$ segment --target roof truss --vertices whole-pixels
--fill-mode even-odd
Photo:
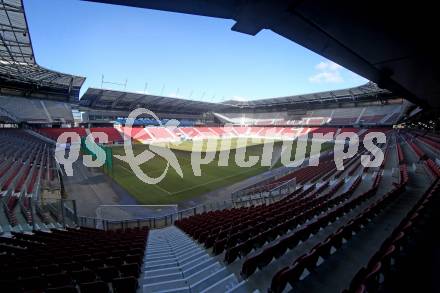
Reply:
[[[86,78],[66,74],[50,70],[40,66],[36,63],[31,40],[29,32],[24,8],[22,0],[0,0],[0,73],[1,77],[7,80],[23,83],[38,87],[48,87],[57,90],[64,90],[68,95],[73,89],[78,93]]]

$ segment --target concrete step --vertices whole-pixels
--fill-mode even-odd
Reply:
[[[148,257],[144,258],[144,262],[156,261],[161,260],[167,260],[176,259],[174,255],[167,254],[163,254],[163,255]]]
[[[189,288],[189,287],[186,281],[186,280],[181,279],[183,280],[176,280],[170,281],[160,282],[149,284],[144,285],[143,287],[143,291],[144,293],[161,292],[165,292],[168,290],[174,290],[184,288]]]
[[[167,247],[165,248],[155,249],[157,248],[152,248],[150,247],[147,251],[146,255],[152,255],[162,253],[171,253],[173,250]]]
[[[197,258],[202,255],[207,254],[205,251],[198,249],[196,250],[189,251],[186,253],[175,257],[179,261],[179,263],[183,264],[187,262],[193,258]]]
[[[199,258],[205,255],[208,256],[209,256],[206,252],[202,251],[201,251],[188,255],[185,257],[181,259],[178,259],[180,265],[184,265],[189,262],[196,258]]]
[[[148,261],[144,262],[146,268],[147,267],[154,267],[160,265],[169,265],[169,264],[177,266],[178,264],[177,260],[172,258],[171,259],[159,260],[152,261]]]
[[[244,280],[242,281],[226,291],[224,292],[227,293],[247,293],[251,291],[246,287],[246,280]],[[252,293],[256,293],[260,291],[259,290],[256,290]]]
[[[215,258],[210,256],[196,241],[192,239],[176,227],[170,227],[164,229],[151,231],[144,260],[144,274],[142,290],[147,293],[152,292],[179,292],[198,293],[204,290],[209,290],[206,292],[218,292],[228,290],[237,286],[239,282],[236,277],[226,270]],[[219,289],[215,289],[216,285]]]
[[[217,262],[214,263],[202,269],[197,271],[191,275],[190,275],[186,278],[189,284],[195,284],[200,281],[211,275],[220,270],[221,270],[222,266]]]
[[[192,242],[192,239],[186,235],[180,235],[178,236],[174,235],[172,236],[168,236],[166,240],[167,241],[171,243],[176,243],[180,241],[186,241],[191,240]]]
[[[173,237],[169,237],[167,238],[167,242],[172,243],[170,244],[175,244],[182,241],[194,241],[190,238],[186,236],[188,235],[183,235],[185,236]]]
[[[207,259],[197,263],[193,266],[182,272],[185,277],[187,277],[201,270],[206,267],[211,265],[217,261],[213,258],[209,258]]]
[[[173,249],[174,252],[178,254],[188,250],[191,249],[201,248],[196,244],[194,243],[188,243],[188,244],[177,246]]]
[[[146,277],[150,277],[154,276],[171,274],[175,273],[179,273],[181,272],[180,268],[176,267],[171,267],[173,268],[168,268],[152,270],[147,270],[145,271],[145,275]]]
[[[144,277],[144,281],[146,284],[153,283],[164,282],[169,281],[185,279],[182,273],[180,272],[177,273],[166,274],[160,275],[146,276]]]
[[[234,274],[230,274],[230,275],[217,282],[204,290],[200,292],[203,293],[221,293],[226,292],[231,289],[238,285],[238,281]]]
[[[152,266],[145,266],[145,271],[155,270],[162,269],[178,268],[178,264],[175,264],[172,263],[168,264],[163,264]]]
[[[192,260],[182,265],[181,266],[182,271],[186,271],[190,269],[192,267],[196,265],[209,259],[213,259],[213,258],[206,254],[204,255],[200,256],[202,257],[195,258]]]
[[[157,292],[164,293],[191,293],[191,291],[189,287],[184,287],[182,288],[171,289],[167,290],[159,291]]]
[[[164,255],[172,253],[172,250],[153,251],[150,251],[151,247],[148,243],[147,245],[147,249],[148,248],[145,254],[145,257],[152,257]]]
[[[204,290],[214,284],[231,274],[225,269],[227,268],[223,268],[202,279],[196,283],[191,285],[190,287],[192,292],[200,292]]]
[[[153,242],[149,240],[148,239],[148,243],[151,245],[152,249],[162,248],[169,247],[169,245],[167,241],[159,242]]]

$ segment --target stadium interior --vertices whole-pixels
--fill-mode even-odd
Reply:
[[[427,75],[435,60],[427,68],[433,50],[410,53],[403,59],[392,54],[398,46],[403,53],[412,52],[412,32],[388,25],[392,18],[385,6],[373,26],[360,17],[356,5],[319,1],[302,2],[278,1],[274,7],[242,1],[140,1],[96,0],[92,1],[231,19],[237,21],[232,30],[254,35],[262,29],[268,28],[372,80],[358,87],[299,95],[242,101],[207,102],[103,88],[88,88],[79,96],[86,78],[51,70],[39,65],[35,58],[23,3],[19,0],[0,0],[0,292],[305,292],[439,292],[440,244],[438,227],[440,200],[440,140],[438,108],[438,72]],[[172,169],[160,184],[149,185],[138,179],[127,164],[114,156],[124,154],[128,141],[137,155],[151,146],[168,148],[174,152],[183,170],[183,178]],[[282,162],[283,142],[291,141],[295,147],[305,138],[307,161],[314,155],[309,144],[313,135],[329,133],[333,138],[319,149],[320,165],[285,166]],[[67,142],[66,156],[77,145],[81,158],[98,153],[86,143],[88,138],[108,155],[102,167],[86,167],[81,159],[73,164],[73,177],[68,175],[56,155],[61,144],[57,142],[64,133],[75,133]],[[241,152],[240,140],[248,141],[246,156],[263,154],[263,140],[274,141],[274,155],[267,166],[256,165],[244,170],[239,165],[219,166],[224,149],[236,156]],[[360,142],[358,152],[344,161],[345,170],[338,170],[335,161],[336,136],[346,132],[358,134]],[[190,164],[193,146],[208,140],[217,141],[214,149],[203,146],[204,153],[214,152],[213,160],[202,167],[202,177],[194,176]],[[361,161],[362,155],[378,156],[362,143],[367,135],[376,132],[385,133],[386,143],[375,142],[385,158],[379,166],[365,168]],[[342,32],[350,19],[360,29],[374,33],[381,24],[385,34],[396,38],[378,38],[377,44],[358,42]],[[169,162],[155,157],[149,166],[142,164],[142,171],[156,178]],[[138,108],[151,110],[157,117],[145,114],[132,118],[129,113]],[[286,24],[270,20],[288,12]],[[353,18],[341,20],[341,13],[352,13]],[[98,137],[103,133],[109,138],[104,142]],[[256,21],[266,16],[268,22]],[[315,38],[305,38],[305,31]],[[374,49],[367,53],[361,47]]]

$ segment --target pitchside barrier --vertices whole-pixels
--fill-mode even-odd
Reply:
[[[178,205],[100,205],[96,210],[96,215],[98,219],[105,219],[109,221],[109,223],[114,222],[118,222],[122,220],[128,222],[132,221],[136,221],[140,219],[158,218],[169,215],[178,213]],[[96,228],[103,228],[103,222],[98,220]]]
[[[78,225],[84,227],[96,228],[106,230],[125,229],[139,227],[148,227],[152,229],[164,228],[173,225],[174,221],[178,220],[206,212],[248,206],[265,204],[269,204],[284,198],[285,195],[280,194],[272,197],[266,197],[251,199],[239,203],[235,203],[230,200],[221,202],[210,202],[212,203],[198,205],[190,208],[154,217],[148,217],[128,219],[123,219],[123,220],[95,217],[90,217],[78,216]],[[137,206],[132,205],[132,207],[142,208],[141,204]]]
[[[121,220],[117,219],[113,216],[111,218],[97,217],[84,217],[80,216],[78,223],[80,226],[103,229],[106,230],[123,229],[137,227],[162,228],[172,225],[175,220],[182,219],[194,215],[209,211],[223,209],[232,207],[231,202],[222,202],[224,203],[216,202],[218,203],[205,204],[199,205],[188,209],[177,211],[177,205],[175,205],[175,211],[158,216],[154,216],[125,219]],[[131,209],[138,208],[136,209],[145,208],[145,206],[139,205],[131,205]],[[98,209],[97,214],[102,214],[104,213]],[[104,212],[105,215],[108,212]],[[144,212],[146,213],[148,209]]]

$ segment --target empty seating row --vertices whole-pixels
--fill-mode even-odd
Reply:
[[[439,195],[440,185],[438,179],[436,179],[421,198],[408,213],[406,216],[383,243],[378,251],[372,256],[367,265],[360,270],[355,276],[352,281],[349,288],[345,292],[349,293],[378,292],[386,281],[396,263],[398,258],[404,258],[409,245],[409,240],[414,237],[416,233],[423,229],[423,226],[427,226],[428,221],[424,220],[424,217],[433,213],[435,208],[439,207],[440,193]],[[431,234],[431,231],[426,232]]]
[[[14,129],[3,129],[0,133],[0,197],[2,202],[0,208],[3,209],[9,223],[13,227],[19,224],[32,223],[32,218],[30,208],[30,203],[34,196],[43,189],[55,189],[60,188],[60,184],[53,155],[54,151],[53,147],[40,139],[29,134],[26,131]],[[24,217],[19,216],[20,212]]]
[[[110,292],[110,287],[115,292],[137,292],[137,280],[141,270],[146,242],[148,235],[148,229],[131,229],[123,231],[105,231],[87,228],[70,228],[66,230],[53,230],[49,232],[36,231],[32,234],[13,233],[13,238],[0,237],[0,287],[8,292],[38,292],[42,291],[55,292],[77,292],[78,287],[82,292]]]
[[[307,135],[309,132],[326,134],[332,131],[335,135],[340,130],[341,132],[350,131],[357,132],[357,129],[348,128],[346,129],[340,129],[332,127],[322,127],[318,128],[302,127],[232,127],[184,127],[170,128],[162,126],[152,127],[144,127],[133,126],[130,132],[128,127],[122,126],[116,126],[115,128],[111,127],[98,127],[90,129],[90,133],[99,132],[103,132],[107,134],[109,139],[109,144],[122,143],[124,137],[139,141],[145,143],[156,141],[177,141],[183,139],[199,139],[233,137],[254,137],[272,139],[294,139],[298,137]],[[38,132],[56,141],[63,132],[76,132],[80,137],[84,137],[88,134],[86,128],[44,128],[38,129]]]
[[[272,259],[281,257],[288,249],[292,249],[296,247],[300,241],[304,241],[309,238],[311,234],[316,234],[321,228],[325,227],[353,209],[361,203],[375,194],[376,188],[372,187],[369,191],[351,200],[352,191],[349,191],[329,201],[314,208],[315,212],[312,216],[305,218],[311,220],[321,213],[325,213],[321,216],[319,216],[314,220],[310,222],[305,226],[302,226],[297,230],[283,237],[276,243],[270,246],[259,253],[247,258],[242,267],[241,274],[244,278],[246,278],[253,274],[257,268],[261,269],[272,261]],[[306,221],[302,222],[287,222],[289,229],[295,229],[298,224],[302,224]]]
[[[102,132],[107,134],[108,138],[109,144],[120,143],[124,142],[123,141],[123,137],[122,137],[120,132],[115,128],[111,127],[93,127],[95,128],[90,128],[90,131],[92,134],[96,132]]]
[[[376,201],[363,210],[357,217],[351,220],[345,225],[323,241],[319,243],[310,250],[293,261],[293,264],[278,271],[273,278],[271,283],[270,292],[283,292],[288,282],[292,285],[300,281],[303,274],[306,270],[312,272],[315,267],[319,265],[318,260],[319,258],[326,259],[331,257],[332,251],[337,250],[344,244],[343,240],[349,241],[353,236],[353,234],[361,231],[363,227],[369,223],[370,219],[374,217],[385,207],[398,196],[402,193],[405,187],[402,183],[377,201]],[[346,205],[355,206],[365,199],[374,195],[375,191],[374,187],[362,195],[351,201]]]
[[[116,129],[121,133],[125,140],[126,139],[130,139],[138,141],[142,143],[145,143],[152,140],[152,136],[144,129],[146,128],[138,127],[134,127],[130,128],[126,127],[120,127]]]
[[[56,141],[60,135],[66,132],[73,132],[77,133],[80,137],[84,137],[88,135],[85,128],[78,127],[74,127],[72,128],[42,128],[38,130],[38,132]]]
[[[401,164],[405,162],[404,160],[404,156],[402,148],[399,143],[396,143],[398,156],[399,164]]]
[[[69,103],[57,101],[24,98],[15,96],[13,97],[0,95],[0,103],[3,109],[11,113],[22,121],[25,121],[33,123],[50,123],[55,122],[70,123],[74,121],[71,108]]]
[[[359,123],[366,123],[368,124],[373,123],[375,124],[380,122],[385,116],[386,115],[373,115],[371,116],[362,116],[359,121]]]
[[[296,110],[295,113],[286,112],[254,113],[213,113],[222,120],[236,124],[255,125],[321,125],[327,123],[331,125],[352,125],[358,121],[371,124],[379,124],[383,118],[388,117],[383,123],[390,124],[395,123],[404,109],[401,103],[396,105],[382,105],[362,107],[334,108],[317,109],[308,111]]]
[[[153,140],[158,141],[162,141],[162,140],[166,141],[170,141],[174,140],[179,139],[179,137],[167,127],[146,127],[145,130],[151,135]]]
[[[426,155],[420,147],[416,145],[412,140],[410,143],[409,143],[412,148],[419,158],[420,159],[426,159]]]
[[[408,169],[406,164],[401,164],[399,167],[400,175],[400,179],[403,184],[406,184],[408,182],[409,178],[408,173]]]
[[[242,191],[242,195],[255,194],[255,193],[269,191],[295,178],[296,183],[299,185],[304,184],[308,182],[314,182],[320,178],[325,181],[333,175],[332,171],[336,171],[336,167],[333,161],[328,159],[323,161],[319,166],[306,166],[299,169],[283,176],[269,181],[261,185],[255,185]],[[321,178],[323,173],[326,174],[328,173],[328,176]]]
[[[250,226],[254,225],[258,222],[264,220],[266,214],[271,214],[282,205],[290,201],[290,198],[299,198],[311,191],[312,187],[305,190],[300,189],[292,193],[289,197],[276,203],[254,207],[226,210],[203,214],[179,221],[176,221],[176,225],[194,238],[205,244],[206,247],[210,247],[217,243],[217,250],[219,254],[223,250],[227,242],[227,238],[234,232],[237,232]],[[306,201],[307,199],[302,200]]]
[[[356,117],[352,117],[340,118],[338,117],[332,118],[329,124],[334,125],[354,125],[357,120],[357,115]]]
[[[409,142],[409,144],[420,160],[424,161],[425,164],[432,173],[434,177],[436,177],[440,176],[440,166],[435,163],[418,145],[414,143],[415,138],[413,137],[415,136],[412,136],[408,139],[412,139]]]
[[[248,235],[241,233],[241,243],[227,249],[225,256],[225,262],[230,263],[239,257],[244,257],[254,249],[257,250],[266,243],[270,244],[276,238],[296,229],[298,225],[302,225],[307,221],[317,216],[322,212],[339,204],[346,198],[350,196],[361,181],[357,179],[348,191],[337,197],[333,197],[337,190],[343,185],[343,181],[338,182],[325,194],[321,196],[319,189],[315,190],[308,197],[309,201],[305,202],[298,199],[298,205],[291,204],[280,210],[278,214],[272,216],[269,221],[262,221],[251,229],[252,233],[247,237],[242,237]],[[260,257],[258,253],[254,253],[246,262],[253,262]],[[261,253],[264,254],[265,248]]]
[[[207,248],[213,246],[213,253],[217,254],[221,253],[226,249],[225,261],[229,263],[235,260],[239,255],[243,256],[250,252],[252,249],[260,247],[266,242],[272,241],[279,235],[283,235],[296,224],[301,224],[309,218],[313,217],[324,209],[339,203],[350,196],[360,183],[362,179],[358,178],[352,182],[348,191],[339,196],[333,198],[336,192],[343,184],[342,180],[338,182],[331,187],[329,192],[321,196],[321,192],[328,186],[328,182],[323,184],[317,188],[309,188],[275,203],[267,206],[260,206],[244,213],[239,213],[239,217],[233,222],[221,224],[225,217],[225,213],[210,218],[208,214],[204,216],[194,217],[176,222],[176,225],[204,244]]]
[[[440,143],[436,141],[431,139],[428,137],[422,136],[418,136],[417,138],[433,148],[438,151],[440,151]]]
[[[185,219],[176,221],[176,225],[194,238],[199,239],[199,241],[204,242],[206,236],[211,235],[222,237],[225,233],[217,235],[214,231],[220,229],[225,230],[225,232],[234,225],[237,225],[241,223],[245,223],[249,220],[253,220],[257,217],[264,215],[267,213],[271,213],[281,207],[285,206],[289,203],[296,204],[298,199],[303,199],[299,202],[308,200],[305,196],[314,189],[317,185],[312,185],[305,189],[301,188],[293,192],[288,196],[280,201],[268,205],[264,205],[230,209],[205,213],[201,214]]]

